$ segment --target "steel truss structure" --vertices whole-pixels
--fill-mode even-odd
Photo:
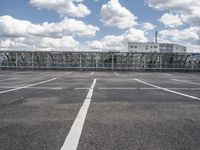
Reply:
[[[1,59],[0,60],[0,69],[28,69],[35,70],[40,69],[53,70],[57,69],[58,70],[64,70],[68,69],[75,70],[110,70],[112,71],[116,70],[135,71],[200,71],[200,54],[196,53],[195,54],[189,53],[129,53],[125,52],[121,53],[117,52],[61,52],[53,51],[49,52],[35,51],[1,51],[0,54]]]

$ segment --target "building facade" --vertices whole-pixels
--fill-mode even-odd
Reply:
[[[128,45],[128,52],[149,52],[166,53],[186,53],[186,47],[181,45],[176,44],[164,43],[158,43],[148,42],[144,43],[140,42],[129,42]]]

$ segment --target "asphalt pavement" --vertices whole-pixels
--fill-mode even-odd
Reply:
[[[152,73],[148,72],[117,72],[67,71],[0,71],[0,149],[3,150],[200,150],[200,73],[182,73],[170,72],[164,73],[156,72]]]

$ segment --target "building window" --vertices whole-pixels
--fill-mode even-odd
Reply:
[[[137,48],[137,46],[134,47]]]
[[[157,49],[157,46],[154,46],[154,49]]]
[[[131,49],[135,47],[131,45],[130,47]]]

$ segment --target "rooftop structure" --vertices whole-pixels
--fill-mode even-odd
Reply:
[[[175,44],[166,43],[162,43],[146,42],[129,42],[128,45],[128,52],[149,52],[166,53],[186,53],[186,47],[181,45]]]

